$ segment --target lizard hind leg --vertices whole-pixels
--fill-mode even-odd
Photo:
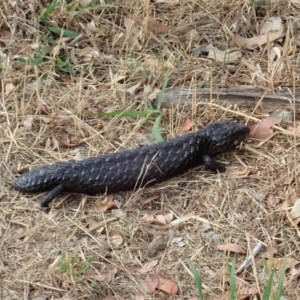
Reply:
[[[62,184],[57,186],[48,193],[46,195],[42,200],[40,206],[41,208],[48,207],[48,204],[56,197],[61,194],[64,190],[64,188]]]

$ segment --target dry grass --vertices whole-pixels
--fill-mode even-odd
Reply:
[[[117,299],[140,299],[135,296],[140,290],[146,299],[161,299],[169,296],[161,291],[151,292],[143,280],[153,275],[173,281],[178,285],[178,292],[174,299],[187,299],[198,293],[189,269],[188,260],[193,261],[203,280],[204,299],[228,299],[220,296],[228,290],[229,275],[227,265],[235,259],[238,266],[245,258],[245,254],[219,251],[210,232],[223,244],[236,243],[249,252],[260,240],[266,245],[263,251],[270,260],[285,257],[294,261],[299,255],[299,229],[292,221],[283,205],[290,207],[299,195],[298,176],[299,146],[296,138],[280,131],[271,139],[257,147],[249,141],[251,149],[223,155],[219,160],[229,165],[226,174],[217,175],[201,167],[153,188],[124,195],[126,202],[121,209],[123,215],[117,218],[114,211],[99,212],[92,197],[65,194],[54,201],[48,213],[39,211],[34,204],[42,194],[22,194],[12,189],[10,185],[19,171],[74,157],[79,149],[86,156],[94,156],[153,142],[151,131],[154,117],[143,124],[140,118],[99,118],[95,115],[81,118],[78,113],[89,111],[147,110],[144,85],[152,92],[157,88],[161,89],[167,73],[171,74],[168,87],[185,84],[195,87],[204,81],[210,80],[210,86],[242,85],[251,84],[270,89],[280,86],[299,87],[299,50],[295,43],[299,18],[299,5],[286,0],[264,1],[260,5],[252,6],[249,1],[206,0],[202,1],[181,1],[177,4],[157,3],[141,0],[105,1],[113,7],[90,9],[77,9],[79,1],[62,1],[48,18],[48,25],[67,29],[80,34],[75,40],[50,33],[38,19],[49,1],[0,1],[1,29],[6,29],[12,35],[7,39],[1,38],[0,58],[2,67],[0,122],[1,141],[0,220],[0,299],[33,299],[40,294],[53,299],[103,299],[111,294]],[[202,57],[193,57],[191,52],[199,46],[211,44],[221,50],[235,47],[230,29],[245,37],[257,35],[259,26],[267,16],[278,16],[293,23],[289,44],[281,58],[282,68],[275,67],[269,59],[269,44],[258,50],[244,50],[242,58],[234,63],[226,64]],[[260,119],[267,113],[260,107],[242,112],[237,106],[228,107],[198,103],[195,98],[191,107],[165,109],[160,128],[165,139],[175,136],[181,124],[189,118],[195,123],[194,130],[213,120],[232,118],[244,122],[254,117]],[[211,223],[210,228],[197,217],[171,227],[151,225],[141,219],[145,213],[164,215],[172,211],[177,218],[194,213]],[[263,292],[268,277],[264,276],[262,260],[258,257],[255,267],[247,269],[241,276],[248,286]],[[147,274],[139,274],[136,270],[149,261],[149,245],[159,235],[168,243],[164,250],[157,252],[158,265]],[[285,299],[300,299],[299,274],[293,277],[287,273],[284,291]],[[132,26],[125,40],[119,36],[126,33],[124,15],[141,22]],[[40,51],[40,61],[26,64],[17,57],[28,57]],[[57,62],[58,55],[64,60],[75,73],[71,75],[63,71]],[[193,28],[200,34],[196,41],[185,37]],[[139,199],[156,196],[156,200],[143,207]],[[186,246],[181,247],[171,242],[172,237],[181,237]],[[149,16],[169,26],[155,24],[146,26]],[[96,24],[97,34],[87,28],[91,20]],[[51,51],[42,57],[48,47]],[[41,51],[35,47],[41,43]],[[10,93],[10,85],[15,87]]]

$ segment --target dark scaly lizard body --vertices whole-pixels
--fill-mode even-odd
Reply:
[[[23,174],[13,182],[13,187],[18,190],[25,192],[37,192],[50,190],[41,203],[41,207],[45,207],[57,196],[63,192],[93,194],[109,192],[108,193],[130,190],[152,185],[170,178],[202,163],[211,169],[221,172],[225,172],[225,167],[218,164],[212,157],[228,151],[234,148],[248,136],[249,132],[248,126],[229,121],[218,121],[208,125],[201,130],[159,143],[145,147],[108,154],[79,161],[58,162],[51,165],[38,168]]]

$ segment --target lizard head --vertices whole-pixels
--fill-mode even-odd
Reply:
[[[202,129],[208,140],[210,145],[210,155],[214,156],[228,151],[233,149],[241,143],[248,136],[250,132],[250,128],[246,125],[227,120],[223,121],[214,122],[208,125]]]

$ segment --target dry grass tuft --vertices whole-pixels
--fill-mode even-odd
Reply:
[[[178,284],[178,292],[174,299],[188,299],[198,293],[187,260],[194,262],[203,280],[204,299],[228,299],[222,294],[228,291],[229,279],[227,264],[235,260],[238,267],[248,255],[217,250],[217,244],[238,244],[249,254],[258,242],[262,241],[265,247],[257,259],[254,268],[249,268],[240,276],[247,287],[263,293],[267,280],[260,255],[267,257],[270,268],[283,257],[287,256],[289,269],[284,286],[284,296],[288,299],[297,299],[300,289],[296,268],[299,255],[299,227],[291,218],[289,212],[300,193],[298,182],[299,143],[285,122],[274,130],[276,135],[259,145],[249,140],[246,147],[237,152],[223,155],[218,159],[228,166],[226,173],[219,175],[200,167],[155,187],[123,195],[127,202],[120,208],[102,212],[93,204],[106,198],[66,194],[56,199],[48,213],[42,212],[35,205],[42,194],[22,194],[12,189],[10,185],[19,172],[49,163],[85,156],[93,156],[155,142],[150,132],[156,117],[98,117],[96,113],[119,111],[144,111],[149,109],[146,94],[153,102],[169,74],[168,87],[184,86],[197,87],[204,83],[212,87],[229,87],[235,85],[252,85],[269,89],[285,86],[299,87],[299,4],[295,1],[259,1],[253,6],[250,1],[205,0],[201,1],[143,1],[139,0],[109,1],[53,1],[53,12],[49,11],[49,1],[1,1],[0,49],[1,79],[0,124],[1,141],[0,190],[0,299],[36,299],[38,295],[56,299],[106,299],[114,299],[135,299],[140,291],[146,299],[163,299],[168,293],[157,290],[153,293],[143,280],[154,275]],[[187,120],[193,120],[193,131],[211,121],[228,118],[243,122],[261,119],[269,112],[258,106],[253,109],[242,110],[235,105],[225,106],[215,102],[201,103],[194,97],[192,105],[181,108],[162,108],[163,116],[159,127],[165,139],[176,136],[181,125]],[[236,33],[245,38],[257,36],[265,18],[279,16],[285,23],[284,36],[280,39],[257,48],[241,50],[242,57],[230,63],[220,62],[204,54],[192,55],[199,47],[210,44],[220,50],[233,49],[240,51],[232,38]],[[177,226],[150,224],[143,220],[144,214],[165,215],[171,212],[177,219],[184,218]],[[136,271],[154,258],[149,258],[149,252],[156,254],[159,263],[145,275]],[[282,50],[280,60],[271,60],[271,49],[274,45]],[[158,236],[167,243],[149,247]],[[149,204],[142,205],[141,200],[155,197]],[[298,122],[298,115],[292,106],[289,110]],[[52,29],[63,28],[70,31],[54,33]]]

